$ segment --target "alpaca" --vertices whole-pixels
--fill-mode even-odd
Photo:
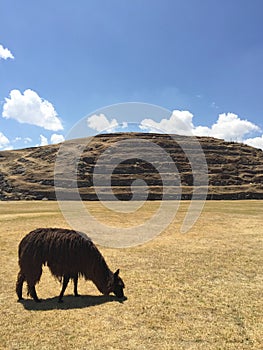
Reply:
[[[105,260],[91,239],[83,233],[68,229],[54,228],[39,228],[28,233],[20,242],[18,252],[20,270],[18,274],[16,285],[16,292],[18,297],[18,301],[23,300],[22,294],[23,282],[27,281],[28,293],[36,302],[40,301],[36,292],[35,286],[40,280],[42,272],[42,265],[47,265],[52,273],[62,284],[62,288],[57,301],[61,302],[70,279],[73,279],[74,285],[74,295],[79,296],[77,288],[78,277],[83,277],[87,280],[91,280],[102,294],[109,295],[112,291],[119,299],[124,297],[123,289],[125,288],[123,281],[119,276],[119,268],[114,274],[109,268]]]

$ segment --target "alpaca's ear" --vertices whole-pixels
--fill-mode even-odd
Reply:
[[[120,270],[118,268],[117,270],[114,274],[114,275],[116,278],[119,274]]]

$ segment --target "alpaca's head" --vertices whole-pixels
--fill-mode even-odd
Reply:
[[[109,293],[113,292],[118,298],[122,298],[124,297],[124,293],[123,290],[125,287],[123,280],[119,277],[119,268],[113,275],[113,279],[112,279],[109,291]]]

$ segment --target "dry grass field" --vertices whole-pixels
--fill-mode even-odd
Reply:
[[[83,297],[73,298],[73,284],[69,285],[66,291],[63,305],[56,302],[61,287],[46,268],[37,287],[38,296],[43,299],[42,303],[36,305],[30,298],[19,304],[15,293],[15,283],[18,270],[17,259],[17,247],[21,238],[31,230],[40,227],[68,227],[55,202],[24,202],[0,202],[0,276],[1,280],[0,301],[0,349],[151,349],[206,349],[230,350],[250,349],[262,349],[263,330],[262,319],[262,267],[263,201],[207,201],[201,216],[191,231],[186,234],[180,234],[179,228],[188,206],[189,202],[182,202],[176,219],[161,235],[146,244],[132,248],[114,249],[99,247],[111,269],[121,268],[121,275],[126,285],[125,293],[128,299],[121,303],[113,297],[104,297],[99,293],[91,282],[80,281],[79,291]],[[87,204],[99,218],[118,223],[124,217],[104,211],[98,202],[91,202]],[[136,219],[136,213],[131,219],[138,222],[155,210],[158,202],[148,202],[141,210]]]

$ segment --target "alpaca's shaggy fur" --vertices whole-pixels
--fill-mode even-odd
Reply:
[[[72,230],[56,228],[39,228],[29,233],[20,241],[18,254],[20,270],[18,274],[16,286],[16,292],[19,300],[23,299],[22,294],[23,282],[26,281],[28,286],[28,293],[35,301],[39,301],[36,293],[35,286],[40,280],[42,272],[42,265],[47,265],[54,276],[64,283],[58,300],[61,301],[70,278],[74,280],[74,294],[78,297],[77,287],[78,277],[82,276],[87,280],[92,280],[100,292],[106,295],[112,292],[118,297],[122,299],[124,284],[122,280],[118,275],[119,269],[114,274],[108,267],[105,260],[95,245],[85,234]]]

